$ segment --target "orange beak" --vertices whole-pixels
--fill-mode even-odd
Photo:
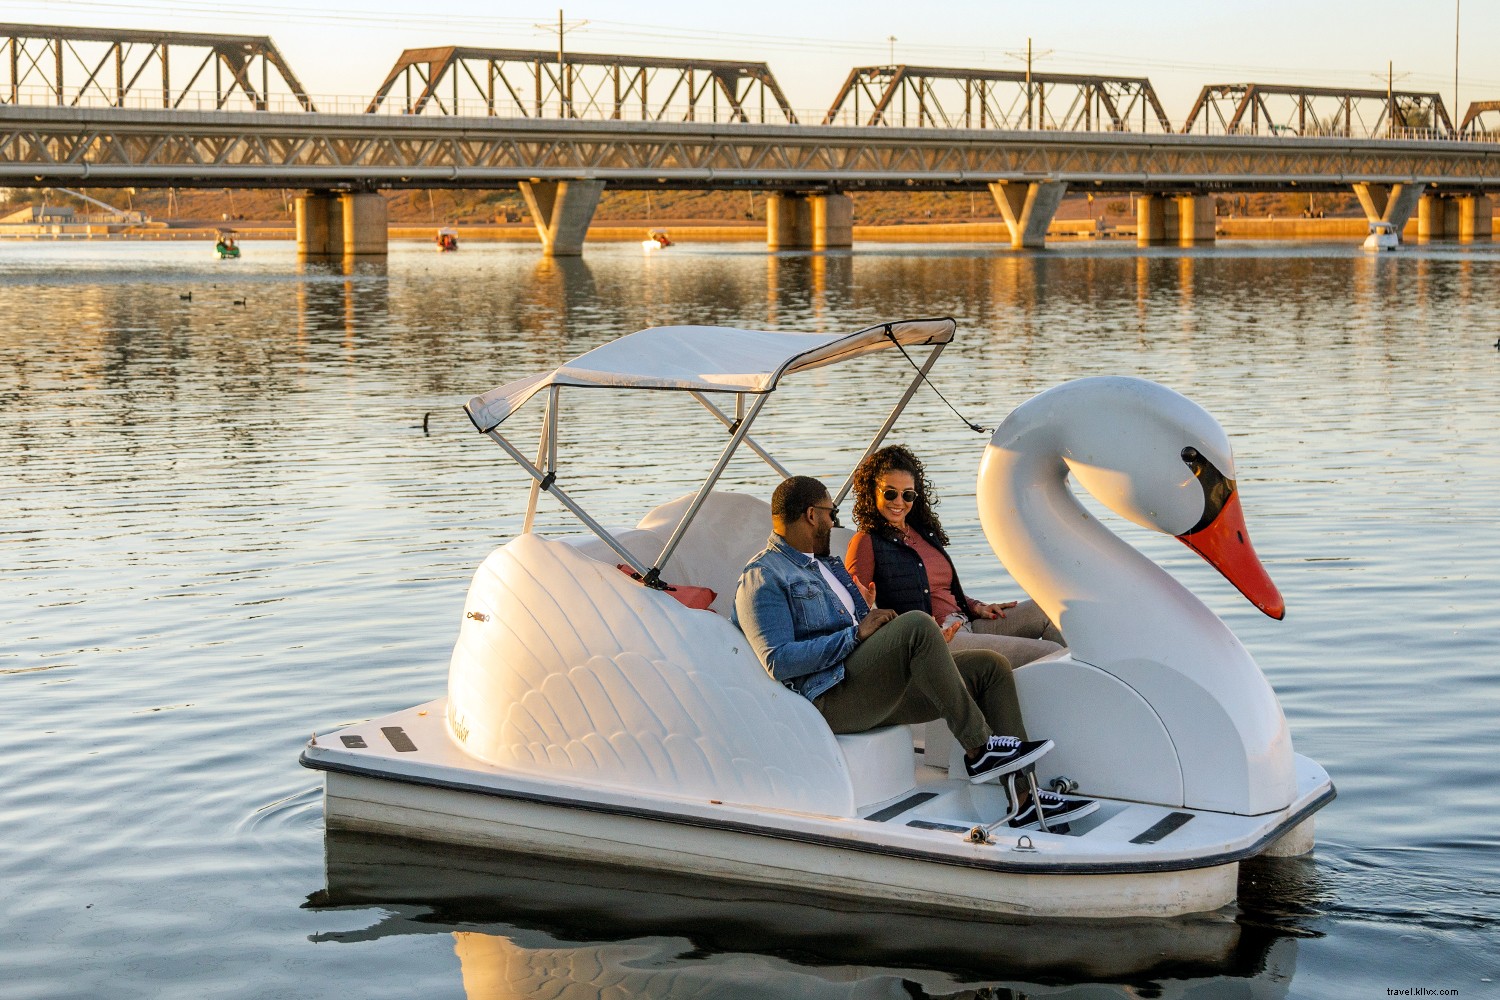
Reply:
[[[1176,537],[1212,565],[1252,603],[1269,617],[1280,621],[1285,615],[1284,600],[1255,553],[1250,542],[1237,490],[1230,495],[1216,518],[1202,529]]]

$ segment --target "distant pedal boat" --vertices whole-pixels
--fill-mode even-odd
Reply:
[[[241,250],[234,238],[234,230],[219,230],[216,237],[215,254],[220,259],[238,259],[241,255]]]
[[[966,780],[959,750],[940,722],[836,737],[810,702],[770,678],[728,616],[742,565],[765,544],[771,519],[764,499],[713,490],[728,458],[747,445],[782,479],[788,470],[748,433],[783,378],[889,349],[928,350],[928,368],[955,335],[951,319],[892,322],[845,335],[691,327],[651,328],[604,345],[562,366],[471,398],[466,412],[532,479],[524,530],[480,565],[462,610],[445,698],[312,738],[301,763],[326,772],[326,827],[645,868],[961,912],[1091,918],[1167,916],[1218,909],[1235,900],[1239,860],[1312,849],[1312,815],[1336,794],[1325,770],[1295,752],[1275,695],[1243,645],[1194,595],[1091,517],[1068,488],[1070,477],[1128,519],[1182,537],[1271,615],[1281,600],[1246,541],[1227,436],[1207,412],[1165,387],[1130,377],[1072,381],[1020,405],[990,438],[978,479],[982,528],[1014,577],[1064,629],[1069,650],[1016,671],[1029,728],[1058,742],[1038,766],[1038,780],[1100,800],[1100,810],[1062,830],[1010,830],[1003,789]],[[601,388],[687,392],[731,433],[720,461],[698,492],[648,511],[634,528],[606,529],[586,513],[558,479],[559,397]],[[538,465],[500,432],[503,423],[537,394],[546,400]],[[591,534],[549,538],[530,530],[544,490],[577,515]],[[923,375],[892,384],[896,405],[869,445],[878,448]]]
[[[1369,234],[1362,245],[1364,250],[1373,251],[1388,251],[1397,249],[1400,245],[1400,235],[1393,223],[1379,221],[1369,222]]]

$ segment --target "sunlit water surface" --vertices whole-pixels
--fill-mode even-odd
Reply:
[[[0,992],[9,997],[1221,996],[1372,997],[1411,987],[1493,996],[1500,971],[1500,634],[1500,534],[1494,511],[1500,491],[1500,257],[1492,248],[1416,248],[1376,257],[1342,245],[1222,245],[1201,252],[1074,244],[1036,255],[967,247],[863,247],[852,255],[770,256],[751,246],[680,246],[648,258],[632,247],[591,246],[583,261],[543,261],[532,248],[471,245],[454,255],[398,244],[387,263],[342,269],[298,265],[290,245],[253,243],[239,262],[215,262],[206,245],[0,245],[0,693],[8,721],[0,730]],[[1242,636],[1279,692],[1299,750],[1327,767],[1341,795],[1321,816],[1313,859],[1244,867],[1240,908],[1204,919],[1101,928],[933,922],[703,886],[673,885],[356,838],[324,838],[319,775],[296,764],[308,735],[439,696],[471,569],[518,530],[527,492],[515,468],[466,422],[463,400],[639,328],[668,322],[847,331],[886,318],[955,316],[961,333],[934,373],[953,405],[989,427],[1027,396],[1068,378],[1103,373],[1141,374],[1189,394],[1217,415],[1233,439],[1251,532],[1290,609],[1282,624],[1261,617],[1183,547],[1111,521],[1195,590]],[[601,394],[573,405],[562,439],[565,481],[608,523],[631,524],[648,507],[694,488],[724,440],[692,403]],[[897,357],[790,379],[756,433],[797,469],[838,481],[880,419],[904,363]],[[968,590],[993,600],[1017,594],[977,531],[972,487],[982,442],[924,389],[895,434],[929,459]],[[766,495],[775,481],[750,457],[731,466],[727,484]],[[544,528],[567,522],[544,502]]]

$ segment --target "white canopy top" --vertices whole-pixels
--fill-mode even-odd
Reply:
[[[566,386],[763,394],[774,391],[782,375],[827,365],[900,344],[906,346],[946,344],[954,337],[955,323],[950,319],[903,321],[877,325],[849,334],[830,334],[760,331],[698,326],[653,327],[621,338],[588,352],[549,373],[524,378],[472,398],[465,409],[480,432],[492,431],[539,391],[553,385]]]

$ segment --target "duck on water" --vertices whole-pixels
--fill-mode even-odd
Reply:
[[[979,461],[978,496],[982,530],[1009,573],[1063,630],[1069,648],[1015,672],[1027,724],[1057,741],[1036,766],[1042,785],[1079,792],[1100,806],[1065,829],[1012,830],[1004,788],[968,781],[959,749],[940,724],[835,736],[810,702],[770,678],[728,616],[741,567],[764,546],[771,519],[765,499],[714,489],[732,455],[748,447],[781,479],[792,472],[749,433],[784,378],[876,353],[920,368],[914,377],[891,382],[895,405],[865,452],[877,449],[956,330],[948,319],[891,322],[844,335],[665,326],[622,337],[561,366],[471,398],[470,417],[532,480],[523,531],[480,565],[461,610],[446,697],[312,739],[301,762],[326,773],[327,827],[642,868],[955,911],[1070,917],[1165,916],[1213,910],[1234,901],[1240,860],[1312,850],[1312,815],[1335,796],[1327,772],[1296,752],[1275,694],[1245,647],[1195,595],[1091,516],[1069,483],[1140,526],[1175,536],[1199,553],[1268,616],[1282,617],[1283,601],[1250,546],[1227,434],[1205,410],[1173,391],[1143,379],[1101,376],[1063,384],[1019,405],[994,432]],[[645,512],[634,528],[605,528],[558,481],[562,397],[584,401],[597,390],[689,393],[730,436],[699,491]],[[500,431],[504,422],[538,395],[546,404],[534,462]],[[548,538],[531,530],[542,491],[574,513],[588,533]]]

